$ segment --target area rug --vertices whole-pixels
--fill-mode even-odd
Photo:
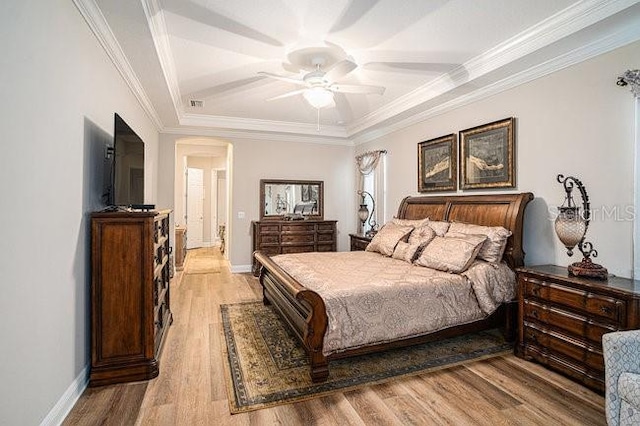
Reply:
[[[380,353],[333,361],[329,363],[330,374],[327,382],[315,384],[311,382],[307,357],[302,346],[275,311],[258,301],[233,304],[221,305],[222,324],[226,343],[223,347],[227,380],[227,387],[230,410],[232,414],[300,401],[358,387],[380,383],[406,376],[444,368],[474,360],[482,359],[512,352],[512,346],[506,342],[498,330],[490,330],[430,343]]]
[[[220,273],[219,261],[216,256],[204,250],[199,250],[194,252],[190,252],[188,255],[187,261],[185,265],[185,273],[190,274],[205,274]]]

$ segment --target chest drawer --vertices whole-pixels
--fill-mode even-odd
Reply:
[[[574,338],[565,334],[556,332],[548,328],[525,322],[524,327],[524,336],[527,344],[535,346],[539,349],[569,358],[574,361],[581,363],[590,369],[600,373],[604,373],[604,362],[601,348],[579,339]]]
[[[279,242],[279,236],[278,234],[274,235],[267,235],[264,234],[260,235],[260,243],[263,244],[278,244]]]
[[[523,313],[525,320],[538,322],[552,326],[556,328],[564,330],[574,335],[583,337],[597,344],[601,344],[602,334],[615,331],[619,329],[616,325],[597,321],[586,316],[567,311],[548,305],[536,302],[532,300],[524,300]]]
[[[298,223],[294,224],[282,224],[282,233],[303,233],[307,232],[311,233],[315,232],[315,224],[305,224]]]
[[[576,311],[598,316],[618,324],[622,323],[626,314],[625,309],[625,303],[619,299],[580,289],[575,288],[552,282],[540,280],[532,277],[525,277],[522,279],[523,285],[524,299],[528,299],[532,298],[542,300],[560,305]]]
[[[280,232],[280,228],[278,224],[265,224],[260,226],[259,231],[260,234],[273,234],[273,233],[277,234]]]
[[[282,244],[293,243],[313,243],[315,239],[315,234],[311,233],[306,234],[282,234]]]

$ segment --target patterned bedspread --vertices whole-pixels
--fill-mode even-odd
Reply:
[[[326,305],[328,324],[324,342],[323,353],[327,355],[355,348],[433,332],[456,325],[473,322],[489,315],[503,302],[514,299],[516,281],[514,272],[504,264],[492,264],[478,260],[463,274],[451,274],[419,266],[371,252],[356,251],[352,252],[307,253],[272,256],[273,261],[306,287],[321,295]]]

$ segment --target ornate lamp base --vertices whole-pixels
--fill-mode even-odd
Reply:
[[[583,258],[582,262],[577,262],[569,265],[568,270],[570,274],[575,276],[586,277],[604,280],[607,280],[608,276],[608,272],[606,268],[598,264],[593,263],[590,258]]]

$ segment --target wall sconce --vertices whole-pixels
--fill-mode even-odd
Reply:
[[[559,208],[559,213],[555,221],[555,230],[558,237],[567,249],[568,256],[572,257],[574,245],[577,246],[583,256],[582,261],[569,265],[568,270],[571,275],[578,276],[582,276],[606,280],[608,275],[607,270],[600,265],[593,263],[590,257],[597,257],[598,255],[591,242],[586,242],[585,239],[590,219],[590,207],[588,195],[581,181],[571,176],[565,178],[562,174],[557,176],[557,181],[563,185],[566,194],[564,204]],[[580,207],[576,206],[571,193],[576,186],[580,192],[583,203],[583,214],[580,213]]]
[[[373,214],[375,210],[375,201],[372,195],[366,191],[360,190],[356,193],[362,197],[362,200],[358,212],[358,216],[361,222],[362,232],[366,237],[371,238],[377,233],[377,224],[373,218]],[[365,197],[367,195],[371,198],[372,204],[372,210],[370,213],[367,206],[365,203]],[[366,233],[364,232],[367,220],[370,228]]]

